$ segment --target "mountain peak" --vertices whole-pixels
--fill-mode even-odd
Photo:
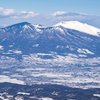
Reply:
[[[13,24],[15,25],[19,25],[24,26],[25,25],[29,25],[31,23],[25,22],[20,22],[22,23]]]
[[[20,22],[22,23],[17,23],[23,26],[24,25],[30,25],[30,23],[26,22]]]
[[[61,22],[53,26],[62,26],[66,28],[72,29],[82,32],[87,33],[91,35],[99,36],[100,32],[100,29],[97,28],[89,25],[85,23],[82,23],[78,21],[65,21]]]
[[[10,26],[6,27],[6,28],[19,27],[23,27],[25,25],[30,25],[30,23],[26,22],[22,22],[20,23],[14,24]]]

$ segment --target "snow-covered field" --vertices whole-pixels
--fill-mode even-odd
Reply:
[[[48,54],[46,53],[40,53],[27,55],[23,55],[23,57],[21,61],[17,60],[14,58],[5,56],[1,56],[0,61],[0,68],[2,71],[0,77],[0,82],[8,82],[22,84],[42,84],[40,83],[46,84],[44,83],[59,84],[74,87],[87,88],[91,88],[91,87],[95,88],[96,87],[100,88],[100,67],[96,67],[98,65],[100,65],[100,57],[89,58],[83,57],[78,56],[80,55],[71,54],[67,54],[64,56],[59,55],[55,52],[52,52]],[[78,52],[83,54],[86,55],[89,53],[92,55],[94,54],[88,50],[82,49],[78,49]],[[52,59],[46,59],[40,58],[46,55],[47,56],[52,56]],[[93,67],[94,65],[95,67]]]

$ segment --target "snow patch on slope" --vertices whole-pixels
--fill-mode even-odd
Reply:
[[[35,28],[37,32],[41,32],[43,31],[39,28],[47,28],[45,26],[36,24],[37,25],[32,24]]]
[[[93,96],[100,97],[100,94],[93,94]]]
[[[23,26],[24,30],[26,29],[30,29],[33,30],[30,26],[26,25]]]
[[[22,54],[22,51],[14,50],[16,51],[12,51],[17,54]]]
[[[0,50],[3,50],[4,49],[2,45],[0,45]]]
[[[95,54],[87,49],[84,49],[78,48],[77,52],[85,54]]]
[[[53,26],[62,26],[66,28],[77,30],[81,32],[83,32],[87,33],[91,35],[99,36],[100,34],[100,29],[97,28],[89,25],[85,23],[77,22],[79,21],[65,21],[61,22]]]
[[[54,100],[51,98],[39,98],[39,100]]]
[[[19,94],[26,95],[30,95],[30,93],[20,92],[16,93]]]
[[[0,83],[4,82],[8,82],[13,83],[20,84],[24,85],[25,83],[23,81],[15,79],[11,79],[10,77],[4,75],[0,75]]]
[[[39,45],[40,44],[35,44],[31,47],[38,47]]]
[[[54,27],[54,29],[58,30],[63,34],[65,35],[64,30],[59,27]]]

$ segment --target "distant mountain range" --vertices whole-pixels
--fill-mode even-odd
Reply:
[[[81,23],[77,21],[63,21],[51,27],[46,27],[42,25],[34,25],[30,23],[26,22],[19,23],[14,25],[3,28],[0,29],[0,81],[3,82],[7,82],[25,84],[46,83],[66,85],[68,86],[75,87],[87,88],[92,87],[99,87],[100,85],[100,81],[99,77],[100,77],[99,71],[100,61],[100,29],[97,28],[89,25],[85,23]]]

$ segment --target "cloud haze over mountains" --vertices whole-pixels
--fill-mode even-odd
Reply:
[[[9,26],[9,25],[25,21],[35,24],[41,24],[47,26],[51,26],[59,22],[64,21],[77,21],[75,20],[82,22],[82,23],[86,23],[90,25],[94,26],[98,28],[100,28],[100,16],[97,16],[85,14],[76,12],[69,12],[59,11],[55,12],[52,14],[45,14],[35,13],[32,11],[29,12],[25,11],[17,11],[13,9],[5,9],[1,7],[0,8],[0,27],[2,27]]]
[[[28,18],[33,17],[39,14],[34,14],[34,12],[30,11],[31,12],[21,11],[17,11],[13,9],[5,9],[1,7],[0,8],[0,18]]]

